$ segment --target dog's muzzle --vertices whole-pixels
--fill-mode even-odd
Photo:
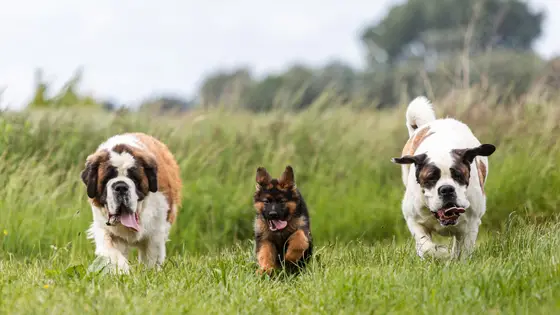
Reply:
[[[119,223],[126,227],[130,228],[136,231],[139,231],[139,217],[137,212],[132,209],[131,204],[131,188],[126,182],[122,181],[117,181],[111,185],[112,193],[113,200],[116,207],[116,210],[114,214],[109,213],[108,218],[107,225],[114,226]]]

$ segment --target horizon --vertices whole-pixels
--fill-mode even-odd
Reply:
[[[246,66],[257,76],[281,71],[293,64],[299,63],[315,67],[337,59],[356,68],[364,68],[365,52],[359,40],[359,31],[383,16],[391,5],[404,1],[384,0],[374,3],[361,0],[352,0],[350,5],[332,0],[322,2],[310,0],[303,4],[290,1],[279,4],[265,4],[252,0],[245,0],[235,4],[222,1],[180,3],[172,0],[144,1],[143,8],[135,7],[133,2],[89,1],[75,3],[68,0],[54,0],[47,3],[34,0],[25,0],[11,5],[9,9],[0,13],[0,34],[7,49],[3,51],[5,57],[0,62],[0,107],[15,110],[23,109],[27,100],[32,96],[35,70],[41,69],[52,90],[56,90],[69,79],[77,69],[82,68],[84,74],[80,90],[97,98],[133,107],[146,98],[161,95],[175,95],[187,98],[194,97],[201,82],[207,75],[216,71]],[[560,39],[554,36],[553,30],[560,28],[560,3],[552,0],[530,0],[532,9],[546,9],[542,35],[533,46],[538,55],[549,58],[560,54]],[[298,11],[292,9],[297,5]]]

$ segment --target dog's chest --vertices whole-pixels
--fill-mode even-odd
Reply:
[[[276,249],[280,251],[281,250],[286,247],[290,236],[292,235],[293,231],[284,230],[284,231],[273,232],[269,237],[269,240],[275,245]]]

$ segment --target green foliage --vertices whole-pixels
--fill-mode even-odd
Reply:
[[[243,73],[243,85],[239,84],[240,79],[225,72],[221,75],[216,74],[205,82],[199,94],[203,96],[202,107],[207,108],[216,108],[243,109],[255,112],[267,112],[275,110],[292,111],[304,110],[314,103],[319,101],[320,96],[328,93],[339,100],[326,107],[349,105],[361,107],[392,107],[423,93],[433,98],[444,98],[458,91],[463,91],[473,87],[480,87],[480,92],[490,94],[502,94],[501,103],[508,103],[518,99],[544,81],[548,82],[556,76],[555,68],[546,66],[547,62],[532,52],[526,52],[507,49],[495,49],[483,54],[479,54],[467,59],[461,54],[450,55],[445,58],[429,61],[422,58],[411,58],[389,68],[373,68],[362,71],[356,70],[340,62],[331,63],[315,70],[298,64],[279,74],[271,74],[260,80],[250,77],[245,77],[246,72],[239,70],[233,73]],[[221,88],[210,89],[216,77],[220,77]],[[244,86],[234,90],[232,86]]]
[[[435,101],[438,116],[454,116],[468,123],[481,141],[496,144],[498,149],[490,158],[489,177],[486,187],[489,208],[483,219],[480,240],[473,258],[465,262],[434,262],[418,260],[399,208],[404,189],[399,167],[388,160],[399,154],[407,137],[404,121],[404,108],[384,111],[352,110],[334,103],[327,90],[307,109],[296,114],[283,111],[260,114],[211,110],[197,111],[166,117],[143,112],[125,115],[94,109],[72,109],[0,114],[0,290],[0,313],[90,312],[133,313],[184,313],[280,313],[288,309],[294,313],[392,313],[453,314],[489,312],[551,314],[558,312],[560,221],[556,213],[560,203],[559,141],[560,111],[555,100],[505,107],[487,100],[485,94],[472,91],[467,99],[457,95],[447,101]],[[144,271],[131,254],[133,274],[127,277],[105,276],[94,258],[94,247],[84,234],[92,219],[84,187],[79,177],[87,155],[109,136],[128,131],[143,131],[164,140],[176,157],[183,175],[183,205],[167,245],[169,258],[162,272]],[[295,168],[296,180],[310,208],[317,259],[303,275],[293,278],[282,275],[273,279],[256,277],[252,245],[254,210],[251,203],[256,166],[263,165],[276,175],[289,163]]]
[[[13,242],[3,243],[3,250],[18,255],[37,254],[48,250],[51,243],[60,246],[71,241],[78,252],[91,248],[83,234],[91,219],[83,184],[78,177],[86,156],[111,135],[128,131],[140,131],[155,135],[168,145],[177,158],[182,171],[184,202],[169,247],[171,251],[186,250],[193,252],[212,250],[251,238],[253,211],[251,201],[255,168],[261,164],[279,172],[287,164],[293,165],[299,186],[310,205],[315,236],[320,243],[338,240],[344,242],[359,238],[368,244],[385,239],[409,238],[399,209],[403,191],[399,167],[389,162],[390,158],[399,154],[406,139],[403,109],[383,112],[354,111],[349,109],[323,109],[324,104],[332,100],[326,91],[310,109],[293,114],[282,111],[261,115],[215,111],[193,112],[183,116],[166,117],[147,114],[111,114],[100,111],[83,111],[30,112],[0,115],[0,209],[0,223],[16,235]],[[556,162],[560,157],[560,148],[556,136],[560,114],[554,105],[528,105],[507,109],[472,96],[468,99],[456,96],[450,102],[435,102],[442,114],[456,116],[470,124],[482,141],[497,144],[498,150],[491,158],[488,186],[489,210],[484,220],[485,228],[500,229],[504,218],[513,212],[537,218],[554,214],[560,203],[556,188],[560,186]],[[536,171],[544,173],[535,177]]]
[[[37,70],[35,74],[35,85],[34,94],[31,101],[27,106],[29,108],[39,109],[40,108],[60,108],[83,107],[102,107],[92,96],[84,96],[78,89],[82,79],[82,71],[80,68],[61,88],[54,96],[49,96],[49,84],[44,79],[42,70]]]
[[[199,92],[202,107],[206,108],[214,106],[234,107],[240,103],[243,95],[247,93],[253,83],[250,72],[246,69],[237,69],[237,70],[225,72],[217,72],[210,75],[204,80]]]
[[[465,31],[472,27],[473,32],[469,47],[472,52],[482,52],[494,47],[510,48],[520,50],[529,50],[534,41],[541,33],[541,26],[544,16],[543,12],[531,12],[527,3],[516,0],[507,1],[499,0],[409,0],[402,4],[394,6],[384,18],[378,23],[365,29],[361,37],[371,56],[373,64],[378,63],[380,53],[387,57],[387,62],[391,64],[401,59],[412,52],[412,44],[420,44],[425,51],[425,55],[436,52],[440,55],[444,53],[460,51],[465,47]]]
[[[190,110],[197,106],[194,101],[187,101],[180,97],[176,96],[168,95],[170,96],[164,96],[156,97],[146,100],[141,103],[139,107],[139,111],[144,112],[148,112],[152,114],[172,113],[174,114]]]

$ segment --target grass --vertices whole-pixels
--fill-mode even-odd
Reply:
[[[468,123],[482,142],[495,143],[498,149],[491,157],[487,187],[488,211],[483,220],[481,240],[473,258],[466,262],[422,262],[416,257],[399,208],[403,190],[399,168],[388,160],[398,155],[407,137],[403,108],[382,112],[352,110],[343,108],[318,111],[315,107],[297,114],[271,113],[258,115],[219,111],[197,112],[181,116],[156,118],[141,114],[119,115],[87,111],[37,111],[0,114],[0,313],[16,314],[85,312],[140,313],[181,313],[383,313],[552,313],[560,311],[560,256],[560,221],[558,217],[560,177],[560,146],[557,135],[560,128],[560,107],[545,102],[505,108],[490,103],[453,101],[444,106],[436,101],[439,116],[451,115]],[[93,258],[93,246],[84,236],[91,218],[83,184],[78,177],[87,155],[109,136],[123,131],[144,131],[166,142],[180,163],[184,185],[182,208],[168,244],[169,261],[162,273],[136,271],[130,277],[105,277],[85,272]],[[253,211],[251,204],[256,167],[262,165],[277,176],[288,163],[294,167],[297,184],[309,204],[319,260],[299,277],[257,278],[251,244]]]
[[[360,314],[383,313],[456,314],[490,313],[499,314],[553,314],[560,310],[559,294],[560,290],[560,224],[556,223],[534,227],[515,221],[504,234],[495,233],[481,244],[472,259],[466,262],[430,262],[417,259],[410,244],[381,243],[371,246],[358,242],[343,244],[328,244],[320,247],[315,262],[298,277],[281,274],[271,277],[257,277],[248,243],[221,251],[214,255],[193,255],[175,252],[161,272],[136,270],[128,277],[105,277],[84,272],[92,256],[73,257],[63,249],[57,249],[45,260],[27,259],[8,259],[0,263],[0,312],[8,314],[67,313],[71,311],[87,313],[138,314],[152,313],[241,314]]]

